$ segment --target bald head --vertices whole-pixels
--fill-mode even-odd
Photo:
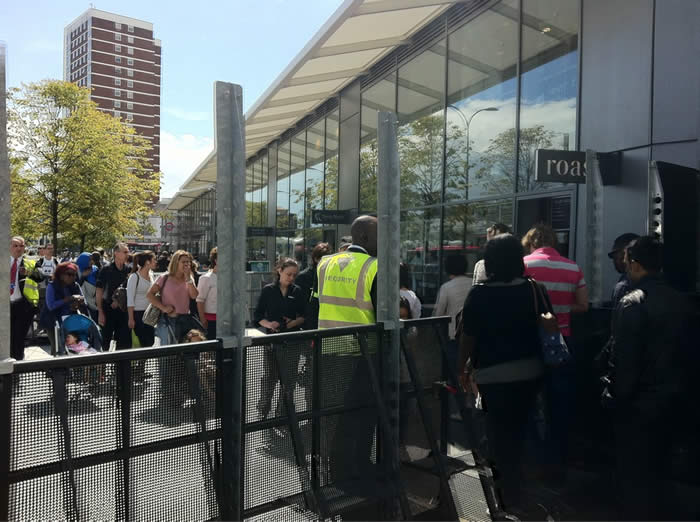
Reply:
[[[363,247],[372,256],[377,256],[377,226],[378,222],[376,217],[365,215],[355,219],[351,227],[351,232],[353,244]]]

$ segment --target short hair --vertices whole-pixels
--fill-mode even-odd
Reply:
[[[399,266],[399,279],[400,287],[405,287],[403,288],[411,289],[411,271],[409,266],[406,262],[401,262]]]
[[[523,250],[519,241],[512,234],[499,234],[486,243],[484,257],[485,268],[489,281],[509,282],[518,277],[522,276],[525,270],[523,258]]]
[[[522,245],[526,250],[546,247],[557,248],[557,241],[556,236],[551,226],[544,223],[539,223],[530,229],[522,240]]]
[[[216,265],[218,260],[218,247],[214,246],[210,251],[209,256],[209,262],[211,266],[212,270]]]
[[[76,274],[76,276],[81,273],[77,265],[71,262],[64,262],[58,264],[54,272],[53,277],[55,281],[59,281],[63,274],[64,274],[70,270],[73,270]]]
[[[121,250],[121,249],[126,248],[128,249],[128,245],[125,243],[121,241],[120,241],[116,243],[113,248],[113,254]]]
[[[22,243],[23,245],[26,243],[24,238],[21,236],[14,236],[11,238],[11,242],[14,241]]]
[[[172,256],[170,260],[168,268],[168,272],[170,276],[175,277],[177,273],[177,269],[179,262],[180,258],[184,256],[188,258],[192,263],[193,259],[191,254],[185,250],[177,250]]]
[[[487,228],[487,236],[497,236],[495,235],[510,233],[510,228],[506,224],[498,222],[494,224]]]
[[[446,257],[445,264],[445,270],[448,275],[464,275],[467,270],[467,261],[465,256],[460,254],[451,254]]]
[[[644,269],[650,272],[660,272],[663,267],[663,251],[664,247],[661,241],[651,236],[643,236],[629,243],[626,249],[629,261],[635,261],[641,265]]]
[[[320,260],[323,256],[330,255],[332,252],[330,246],[327,242],[321,242],[314,246],[311,256],[313,261]]]

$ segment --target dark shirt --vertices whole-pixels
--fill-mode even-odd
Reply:
[[[260,326],[260,320],[275,321],[280,323],[280,331],[288,331],[285,325],[284,316],[292,320],[304,316],[305,308],[304,296],[300,287],[296,285],[291,285],[288,289],[286,296],[282,295],[279,282],[266,285],[262,290],[254,314],[254,322],[256,326]],[[295,330],[302,328],[299,325]]]
[[[311,265],[299,273],[294,283],[301,288],[305,304],[305,310],[303,327],[305,330],[318,329],[319,302],[318,297],[314,297],[314,293],[317,293],[318,286],[317,273],[317,265]]]
[[[655,419],[669,411],[679,397],[688,391],[688,378],[697,374],[697,337],[693,332],[692,318],[690,304],[684,296],[667,285],[660,276],[648,276],[639,281],[635,287],[621,299],[613,313],[609,378],[611,382],[613,405],[620,414],[644,420]]]
[[[619,279],[614,288],[611,298],[611,306],[614,310],[616,308],[619,302],[632,288],[632,284],[626,274],[622,274]]]
[[[481,368],[525,358],[541,357],[541,348],[535,309],[533,288],[526,279],[522,283],[499,285],[488,283],[474,286],[466,298],[463,310],[464,335],[475,337],[475,347],[472,359],[475,368]],[[551,308],[550,304],[539,301],[538,307],[541,314]],[[538,283],[543,291],[543,295],[548,296],[544,286]]]
[[[121,285],[126,286],[126,282],[131,270],[126,262],[120,271],[114,263],[113,263],[102,268],[97,276],[96,287],[103,289],[103,301],[107,306],[111,305],[113,291]]]

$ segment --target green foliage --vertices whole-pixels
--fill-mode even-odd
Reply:
[[[149,171],[146,153],[151,148],[147,140],[137,135],[133,129],[116,118],[97,109],[96,104],[89,100],[89,90],[68,82],[48,80],[11,89],[9,95],[8,123],[10,154],[14,165],[12,194],[13,232],[31,237],[48,234],[57,246],[59,234],[64,244],[80,244],[81,248],[98,244],[109,244],[125,236],[141,233],[143,215],[150,213],[150,204],[158,195],[160,175]]]

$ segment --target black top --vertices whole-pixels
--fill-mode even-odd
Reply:
[[[128,265],[125,263],[121,271],[117,268],[116,264],[113,263],[103,267],[99,272],[96,281],[96,288],[103,288],[103,303],[110,304],[113,291],[124,283],[125,287],[127,279],[131,271]]]
[[[317,281],[317,265],[311,265],[299,273],[295,281],[296,285],[300,287],[306,305],[305,310],[303,328],[307,330],[318,328],[319,300],[312,295],[317,291],[318,286]]]
[[[262,290],[254,314],[254,322],[256,326],[260,326],[260,321],[264,319],[270,321],[276,321],[280,323],[280,331],[288,331],[285,324],[284,317],[291,319],[295,319],[304,315],[305,309],[304,295],[300,287],[296,285],[291,285],[288,290],[286,296],[283,296],[278,282],[266,285]],[[300,326],[293,330],[302,328]]]
[[[481,368],[525,358],[541,357],[541,348],[535,309],[533,288],[527,279],[512,285],[500,285],[488,283],[474,286],[466,298],[463,311],[464,334],[477,338],[472,359],[475,368]],[[545,313],[552,306],[539,300],[540,313]],[[543,292],[543,296],[548,296],[544,286],[538,283]]]

